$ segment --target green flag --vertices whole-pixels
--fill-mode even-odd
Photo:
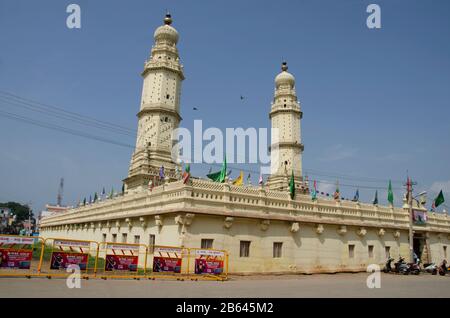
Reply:
[[[433,203],[433,209],[438,207],[440,205],[445,202],[442,190],[441,190],[436,198]]]
[[[378,204],[378,194],[376,189],[375,196],[375,197],[373,201],[373,204],[376,205]]]
[[[188,162],[185,166],[185,171],[186,173],[190,173],[190,165]]]
[[[221,183],[225,182],[225,178],[227,174],[227,166],[226,157],[225,157],[223,162],[221,170],[217,172],[208,174],[207,177],[212,180],[216,182],[220,182]]]
[[[391,180],[389,180],[388,191],[388,202],[393,205],[394,203],[394,193],[393,195]]]
[[[289,184],[289,190],[291,199],[294,199],[295,195],[295,183],[293,169],[292,172]]]
[[[123,182],[122,189],[122,194],[126,193],[125,192],[125,185]]]
[[[87,205],[86,204],[86,196],[83,201],[83,206]]]
[[[98,199],[98,196],[96,191],[94,197],[94,201],[95,203]]]
[[[112,199],[114,194],[114,190],[112,186],[111,191],[109,197],[111,199]]]

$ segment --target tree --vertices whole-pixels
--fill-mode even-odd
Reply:
[[[16,223],[20,223],[23,221],[28,220],[29,216],[32,220],[34,218],[33,213],[29,207],[16,202],[8,202],[6,203],[0,203],[0,207],[5,207],[9,208],[14,215],[16,215],[16,219],[15,221]]]

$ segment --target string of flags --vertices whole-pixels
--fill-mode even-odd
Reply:
[[[210,166],[207,176],[211,181],[222,183],[231,181],[228,179],[232,172],[232,170],[227,170],[227,161],[225,156],[220,170],[216,172],[212,172],[212,168]],[[317,181],[314,179],[312,188],[309,192],[313,201],[317,201],[318,195],[323,195],[327,197],[332,196],[335,200],[348,200],[341,196],[338,179],[336,182],[336,187],[334,193],[331,195],[328,193],[319,191],[317,187]],[[106,198],[111,199],[118,195],[112,186],[110,194],[106,195],[105,187],[103,187],[100,198],[96,191],[93,196],[95,197],[89,196],[89,202],[85,197],[82,202],[78,201],[78,206],[91,204]],[[296,194],[296,188],[294,171],[292,170],[288,185],[288,189],[291,199],[294,199]],[[445,202],[445,201],[442,189],[437,196],[432,202],[431,211],[434,211]],[[191,174],[191,168],[189,163],[186,163],[183,173],[181,175],[181,179],[185,185],[190,180]],[[392,206],[394,203],[394,196],[391,179],[389,181],[387,191],[387,200]],[[244,186],[244,171],[241,170],[238,177],[231,183],[236,186]],[[164,181],[166,178],[164,166],[161,166],[158,173],[159,181]],[[352,200],[354,202],[359,202],[360,198],[359,188],[357,188]],[[376,190],[372,204],[379,205],[378,190]],[[264,186],[263,174],[260,172],[258,183],[260,186]],[[155,185],[154,180],[150,180],[148,184],[148,188],[151,192]],[[246,181],[248,185],[251,185],[251,174],[249,173]],[[122,196],[125,192],[125,184],[122,184]],[[407,186],[410,187],[410,180],[408,176]],[[421,198],[420,203],[422,204],[426,201]],[[308,184],[308,180],[306,176],[306,181]],[[178,166],[177,171],[179,172]]]

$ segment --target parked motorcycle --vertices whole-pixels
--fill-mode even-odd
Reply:
[[[428,273],[430,273],[434,275],[438,274],[437,273],[437,265],[435,263],[431,263],[429,264],[425,264],[424,271]]]
[[[415,275],[419,275],[421,270],[420,267],[420,259],[416,259],[416,262],[414,263],[408,263],[408,272]]]
[[[394,264],[395,268],[394,269],[395,272],[401,274],[408,275],[410,271],[409,270],[409,265],[406,263],[404,258],[400,256],[398,261]]]
[[[447,265],[447,261],[445,260],[443,260],[441,264],[438,268],[439,275],[444,276],[445,276],[448,271]]]

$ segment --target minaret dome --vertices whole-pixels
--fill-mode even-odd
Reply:
[[[167,13],[164,19],[164,25],[161,26],[156,29],[154,35],[155,42],[159,42],[165,40],[172,44],[177,44],[179,37],[177,30],[173,27],[171,26],[172,22],[172,18],[170,14],[168,13]]]
[[[275,81],[276,87],[278,87],[281,85],[289,85],[290,87],[294,87],[295,85],[295,77],[287,71],[288,69],[287,63],[283,61],[282,65],[281,70],[282,68],[282,72],[276,76]]]

